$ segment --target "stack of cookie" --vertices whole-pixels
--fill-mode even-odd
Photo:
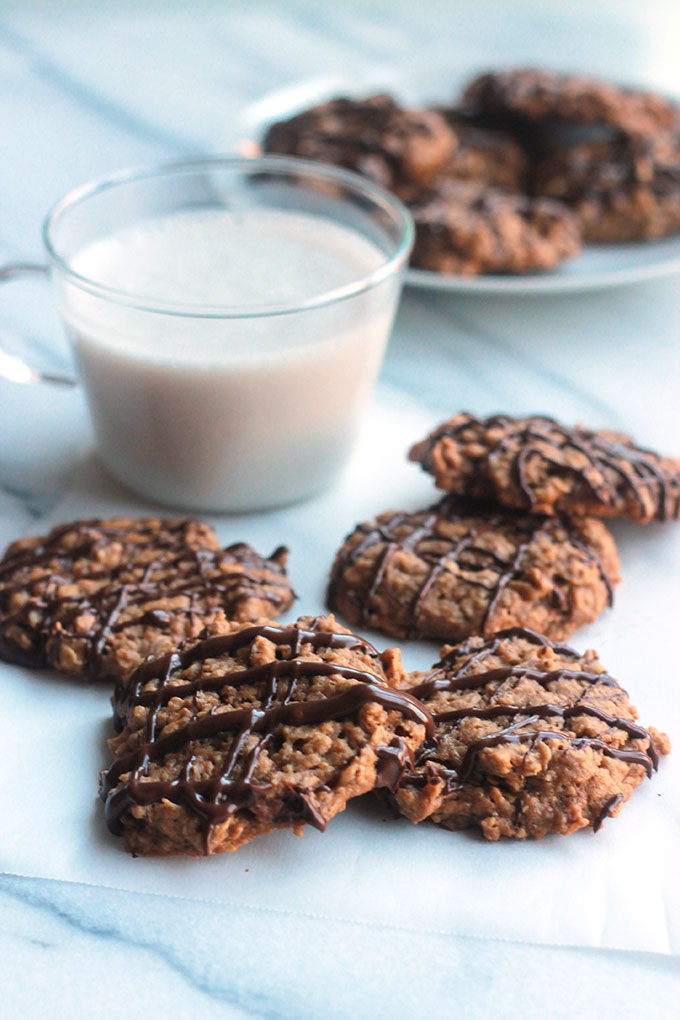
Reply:
[[[448,641],[431,673],[412,676],[407,689],[434,713],[436,736],[426,741],[394,794],[399,809],[414,822],[429,817],[451,830],[478,824],[487,838],[541,836],[549,832],[567,833],[586,825],[598,828],[669,748],[666,736],[640,730],[625,691],[606,673],[593,652],[582,655],[559,642],[581,626],[594,620],[610,601],[620,568],[614,540],[599,517],[622,516],[641,522],[680,518],[680,462],[637,447],[626,435],[566,428],[549,418],[497,415],[483,420],[463,412],[443,424],[411,449],[410,458],[423,466],[449,494],[425,511],[390,511],[357,526],[340,548],[331,571],[328,601],[346,620],[400,637],[436,638]]]
[[[341,96],[271,126],[263,139],[263,150],[336,164],[360,172],[398,194],[410,208],[416,225],[416,241],[412,256],[412,265],[444,274],[523,273],[550,269],[579,251],[582,243],[652,239],[680,230],[680,121],[676,105],[654,93],[622,88],[586,76],[523,69],[480,75],[466,87],[459,105],[417,109],[402,107],[391,96],[375,95],[359,101]]]

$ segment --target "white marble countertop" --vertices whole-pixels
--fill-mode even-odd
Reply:
[[[48,206],[75,184],[115,168],[207,150],[228,150],[237,138],[240,110],[273,89],[334,70],[397,64],[419,55],[450,53],[451,62],[508,63],[524,60],[595,68],[620,78],[646,80],[680,95],[677,53],[680,19],[677,3],[495,3],[485,0],[427,4],[387,3],[120,4],[83,3],[7,3],[0,8],[0,56],[5,100],[0,109],[5,156],[0,203],[0,261],[40,258],[40,223]],[[455,1016],[563,1017],[677,1015],[680,969],[677,956],[496,941],[289,915],[12,875],[0,875],[0,1013],[8,1018],[37,1016],[339,1018]],[[434,420],[455,409],[553,412],[563,419],[624,428],[660,449],[680,449],[680,279],[668,279],[586,296],[529,299],[452,297],[407,291],[382,373],[383,397],[420,404]],[[91,441],[78,395],[50,395],[4,382],[0,384],[0,519],[4,534],[27,534],[41,529],[41,517],[71,504],[73,477],[98,479],[98,469],[88,460]],[[37,334],[55,329],[34,292],[2,299],[0,330]]]

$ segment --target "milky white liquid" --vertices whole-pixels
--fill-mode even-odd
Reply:
[[[393,276],[361,294],[313,310],[265,317],[211,318],[157,313],[93,295],[65,281],[58,282],[61,303],[92,412],[100,452],[109,469],[129,486],[155,499],[185,507],[210,510],[259,508],[296,500],[326,486],[350,452],[362,412],[381,361],[396,303],[397,282]],[[87,245],[70,261],[74,270],[85,277],[165,307],[175,304],[251,307],[302,302],[362,278],[383,264],[386,258],[374,244],[351,229],[318,216],[257,207],[233,214],[225,209],[192,209],[147,220]]]

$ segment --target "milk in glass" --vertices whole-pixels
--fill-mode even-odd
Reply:
[[[71,281],[60,285],[60,302],[92,411],[100,451],[106,465],[119,479],[150,497],[179,506],[209,510],[262,508],[301,498],[324,487],[347,458],[382,357],[394,311],[398,279],[393,274],[342,299],[298,311],[292,309],[361,280],[383,266],[387,258],[377,245],[346,225],[307,213],[262,207],[233,212],[224,208],[187,209],[143,221],[85,245],[70,261],[74,273],[117,292],[104,298]],[[268,305],[279,312],[262,315]]]

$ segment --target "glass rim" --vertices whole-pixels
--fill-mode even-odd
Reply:
[[[119,170],[73,188],[52,206],[43,222],[42,235],[44,246],[51,261],[70,282],[95,296],[144,311],[195,318],[252,318],[291,314],[327,306],[370,290],[398,271],[409,255],[414,242],[415,230],[411,214],[398,198],[369,179],[343,168],[288,156],[265,156],[255,157],[214,155],[187,158],[158,164]],[[369,199],[389,215],[399,228],[399,239],[395,243],[395,250],[372,272],[341,286],[301,301],[254,304],[244,306],[162,301],[106,285],[75,271],[67,258],[59,253],[53,239],[53,232],[64,216],[75,206],[101,193],[133,182],[203,171],[225,169],[251,174],[265,171],[278,172],[283,178],[296,172],[332,183],[341,184]]]

